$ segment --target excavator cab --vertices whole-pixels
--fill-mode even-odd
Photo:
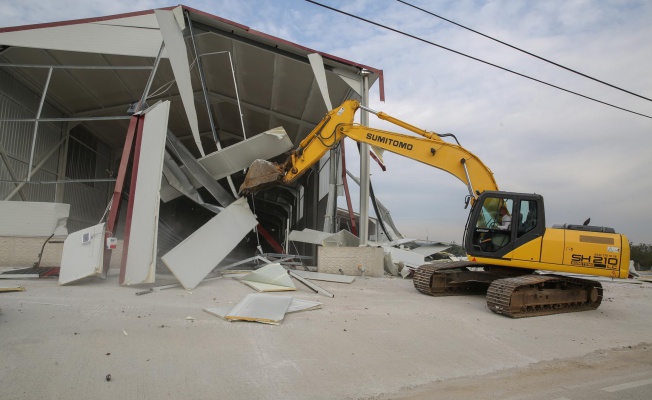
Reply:
[[[465,250],[469,256],[492,258],[511,259],[514,250],[535,239],[542,237],[545,231],[545,224],[543,200],[541,195],[492,191],[484,191],[475,202],[470,214],[465,239]]]

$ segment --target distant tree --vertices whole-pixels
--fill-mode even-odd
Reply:
[[[650,270],[652,266],[652,245],[643,243],[636,245],[630,243],[631,252],[630,257],[634,262],[635,267],[639,270]]]

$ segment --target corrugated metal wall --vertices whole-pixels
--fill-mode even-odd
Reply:
[[[15,171],[17,180],[25,180],[27,177],[34,123],[28,122],[0,122],[0,142],[7,154],[11,168]],[[34,118],[38,109],[40,97],[27,89],[1,70],[0,73],[0,119]],[[34,166],[63,138],[62,123],[40,123],[39,125],[34,156]],[[24,186],[23,190],[29,201],[35,201],[50,202],[55,200],[55,185],[38,185],[30,184]],[[55,180],[59,161],[59,153],[55,152],[38,172],[32,176],[32,181],[47,180]],[[41,116],[54,117],[64,116],[49,104],[44,104]],[[12,183],[0,182],[0,199],[4,199],[16,186]],[[2,162],[0,170],[0,180],[12,180],[7,167]],[[11,200],[21,200],[17,193]]]
[[[72,205],[67,229],[71,232],[96,224],[102,216],[109,199],[109,194],[113,187],[113,183],[71,184],[65,184],[63,202]],[[76,128],[69,143],[66,177],[72,179],[108,178],[106,171],[110,169],[112,152],[110,147],[94,138],[89,145],[84,146],[77,143],[92,135],[81,128]],[[34,124],[33,122],[0,122],[0,143],[7,154],[10,166],[16,174],[16,180],[25,180],[27,177]],[[33,92],[18,82],[5,72],[0,70],[0,119],[35,118],[41,95]],[[39,122],[33,165],[37,165],[47,153],[63,139],[65,134],[64,123]],[[55,202],[56,184],[26,184],[22,189],[27,201],[46,202]],[[61,152],[55,151],[39,171],[32,176],[31,181],[56,181]],[[41,113],[42,117],[65,117],[63,113],[46,102]],[[0,182],[0,200],[4,200],[16,187],[14,183]],[[0,158],[0,180],[13,180],[5,163]],[[17,194],[10,199],[14,201],[21,201],[21,197]],[[82,167],[91,170],[86,173],[77,173]]]
[[[108,172],[111,168],[111,149],[80,126],[70,131],[70,137],[68,149],[66,171],[66,179],[105,179],[110,177]],[[100,220],[109,200],[109,195],[113,188],[113,183],[105,182],[90,182],[86,183],[74,183],[66,184],[64,193],[63,202],[71,204],[71,210],[68,222],[68,228],[70,232],[82,229],[97,224]]]

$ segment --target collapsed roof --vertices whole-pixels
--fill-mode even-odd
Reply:
[[[170,101],[169,129],[197,157],[212,153],[220,147],[227,147],[265,131],[282,126],[293,143],[297,143],[306,136],[328,111],[309,55],[320,53],[331,103],[335,106],[348,99],[360,97],[363,70],[368,74],[370,85],[379,82],[381,100],[384,96],[381,70],[319,52],[255,30],[243,25],[185,6],[181,6],[86,19],[4,28],[0,28],[0,74],[11,78],[2,80],[27,87],[35,96],[23,102],[30,103],[29,110],[36,110],[42,92],[46,106],[36,116],[31,112],[19,116],[0,113],[4,121],[32,122],[41,126],[49,124],[60,131],[82,132],[80,136],[91,136],[111,147],[113,163],[118,161],[134,106],[144,99],[149,106],[159,101]],[[276,225],[287,219],[287,205],[296,194],[280,189],[257,197],[258,217]],[[28,142],[28,129],[11,133],[11,141]],[[23,167],[32,167],[31,157],[22,154],[12,158]],[[48,144],[36,145],[35,161],[46,155]],[[0,193],[16,191],[10,183],[1,183]],[[318,178],[305,190],[319,192]],[[97,169],[110,174],[115,165]],[[77,206],[67,193],[73,215]],[[307,226],[317,228],[313,223],[319,219],[314,216]],[[101,205],[93,213],[101,213],[106,205]],[[18,152],[28,144],[14,145]],[[321,200],[321,193],[307,196]],[[85,220],[95,219],[89,211]],[[307,208],[316,208],[314,201]]]
[[[226,145],[278,126],[283,126],[294,144],[310,131],[324,116],[326,109],[307,56],[312,53],[320,53],[323,57],[331,100],[335,106],[346,99],[358,97],[361,70],[370,71],[370,84],[381,78],[380,89],[383,97],[382,71],[310,49],[252,29],[243,25],[181,5],[165,9],[171,11],[182,31],[191,65],[190,82],[196,108],[198,134],[207,154],[214,150],[215,146],[196,62],[195,48],[201,60],[207,93],[219,140]],[[48,66],[55,66],[47,91],[47,100],[64,113],[67,118],[126,116],[128,108],[140,99],[160,49],[161,61],[152,82],[148,102],[171,100],[170,128],[194,153],[199,149],[191,145],[194,131],[181,98],[180,87],[184,84],[174,72],[170,61],[171,47],[162,48],[161,18],[155,9],[126,14],[0,29],[0,60],[3,69],[37,93],[42,93],[48,79]],[[128,120],[84,120],[83,122],[92,133],[115,148],[122,147]],[[92,69],[61,68],[61,66],[88,66]],[[242,111],[241,121],[238,102]],[[27,67],[39,65],[45,68]]]

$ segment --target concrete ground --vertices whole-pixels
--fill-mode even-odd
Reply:
[[[116,270],[104,281],[97,279],[62,287],[50,279],[13,281],[1,280],[0,286],[24,285],[26,292],[0,293],[0,398],[15,399],[300,399],[433,398],[440,385],[465,379],[476,382],[484,380],[504,389],[504,379],[491,380],[498,374],[510,374],[550,363],[571,364],[573,359],[583,359],[584,365],[603,362],[594,355],[629,347],[644,352],[652,341],[652,284],[603,283],[606,297],[597,311],[513,320],[488,311],[483,296],[433,298],[416,292],[411,281],[398,278],[358,278],[351,284],[315,282],[335,294],[335,299],[317,295],[298,283],[294,297],[323,302],[323,309],[286,315],[280,327],[246,322],[227,322],[201,311],[205,308],[238,302],[253,290],[230,277],[204,282],[191,292],[175,288],[136,297],[141,288],[118,287]],[[482,384],[475,393],[464,392],[460,398],[493,398]],[[642,374],[652,378],[652,362],[641,363]],[[157,286],[174,282],[172,276],[158,276]]]

